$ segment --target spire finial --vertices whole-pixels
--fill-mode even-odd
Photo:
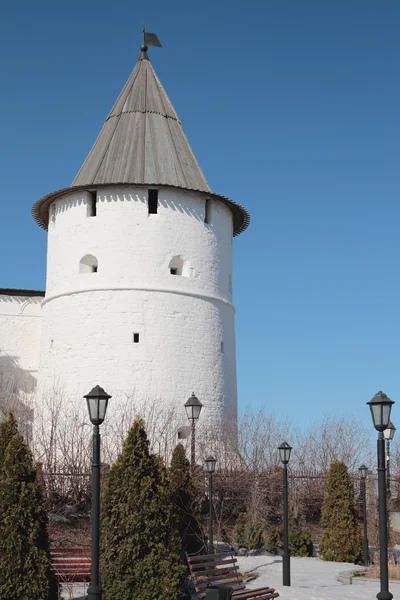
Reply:
[[[147,32],[144,26],[143,31],[143,44],[142,44],[140,49],[142,53],[146,53],[149,45],[158,47],[162,47],[162,46],[156,34]],[[140,57],[143,58],[147,58],[147,55],[146,57],[142,56]]]
[[[147,52],[148,48],[148,45],[146,43],[146,34],[145,27],[143,27],[143,43],[140,48],[141,52]]]

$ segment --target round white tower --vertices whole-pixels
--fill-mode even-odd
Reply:
[[[202,422],[219,424],[237,415],[237,402],[234,319],[235,311],[232,302],[232,237],[248,227],[249,217],[245,209],[224,197],[212,193],[193,154],[178,118],[148,59],[146,47],[142,47],[140,58],[108,117],[92,149],[71,186],[42,198],[33,207],[35,221],[48,230],[47,286],[43,303],[39,391],[60,384],[68,394],[80,399],[97,383],[114,396],[112,402],[159,403],[180,408],[182,426],[187,423],[183,405],[193,390],[203,403]]]

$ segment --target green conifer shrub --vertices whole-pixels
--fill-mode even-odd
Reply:
[[[248,515],[244,512],[240,512],[235,526],[234,535],[234,543],[237,550],[240,548],[247,548],[246,543],[247,545],[246,532],[248,521]]]
[[[9,413],[6,419],[0,423],[0,469],[2,469],[4,465],[5,455],[8,445],[14,435],[18,434],[18,428],[17,423],[12,413]]]
[[[234,533],[234,543],[237,550],[240,548],[253,549],[261,549],[264,545],[264,537],[262,527],[253,519],[243,512],[239,514]]]
[[[258,523],[253,520],[250,520],[246,528],[246,533],[247,549],[261,549],[264,545],[264,540],[263,531],[261,527]]]
[[[328,472],[326,492],[322,508],[321,519],[323,527],[319,549],[324,560],[340,562],[347,562],[362,563],[362,541],[360,528],[357,520],[354,502],[354,496],[353,485],[346,466],[343,462],[333,461]]]
[[[150,454],[148,441],[142,420],[137,418],[128,434],[119,457],[110,470],[105,484],[102,499],[101,532],[101,559],[102,581],[107,600],[173,600],[179,598],[187,569],[181,564],[181,551],[177,522],[171,501],[171,496],[165,469],[159,457]]]
[[[280,532],[278,528],[279,527],[273,527],[270,531],[267,542],[267,549],[271,552],[277,555],[279,550],[282,546],[282,541]]]
[[[42,490],[37,481],[31,453],[17,429],[12,415],[0,425],[2,435],[6,430],[10,435],[8,444],[4,444],[6,438],[2,437],[1,451],[4,457],[0,470],[0,599],[5,600],[45,600],[49,597],[51,576],[50,572],[49,545],[47,526],[47,517]]]
[[[289,546],[292,557],[293,556],[299,557],[312,556],[312,540],[310,532],[300,527],[296,518],[295,517],[292,503],[289,501]]]
[[[185,551],[190,554],[199,552],[204,545],[205,542],[200,520],[200,512],[196,497],[196,492],[193,480],[191,474],[190,465],[183,446],[180,442],[175,448],[172,455],[168,476],[172,503],[175,508],[178,519],[178,529],[181,542],[182,552],[182,562],[186,565]]]

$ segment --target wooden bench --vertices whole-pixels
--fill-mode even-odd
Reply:
[[[50,559],[51,569],[60,583],[71,582],[86,582],[90,581],[91,560],[91,552],[90,548],[76,548],[72,549],[60,548],[52,548],[50,552]]]
[[[205,598],[207,587],[218,585],[227,584],[231,585],[233,589],[233,598],[236,600],[269,600],[280,596],[273,588],[267,587],[255,589],[251,589],[247,588],[238,569],[237,560],[231,553],[220,553],[218,554],[187,556],[187,559],[191,575],[199,599]]]

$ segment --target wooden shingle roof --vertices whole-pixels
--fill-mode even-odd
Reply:
[[[181,123],[171,103],[148,58],[147,52],[142,50],[139,60],[109,114],[94,144],[71,186],[47,195],[34,204],[32,214],[40,226],[47,228],[49,207],[55,199],[73,190],[114,185],[133,184],[144,186],[163,186],[203,192],[213,198],[218,199],[231,208],[233,215],[235,236],[248,227],[250,216],[244,208],[225,197],[212,193],[186,137]]]
[[[147,52],[143,51],[135,67],[106,120],[99,135],[75,179],[71,185],[87,185],[107,183],[127,183],[168,185],[207,192],[211,191],[189,144],[177,115],[148,58]]]

